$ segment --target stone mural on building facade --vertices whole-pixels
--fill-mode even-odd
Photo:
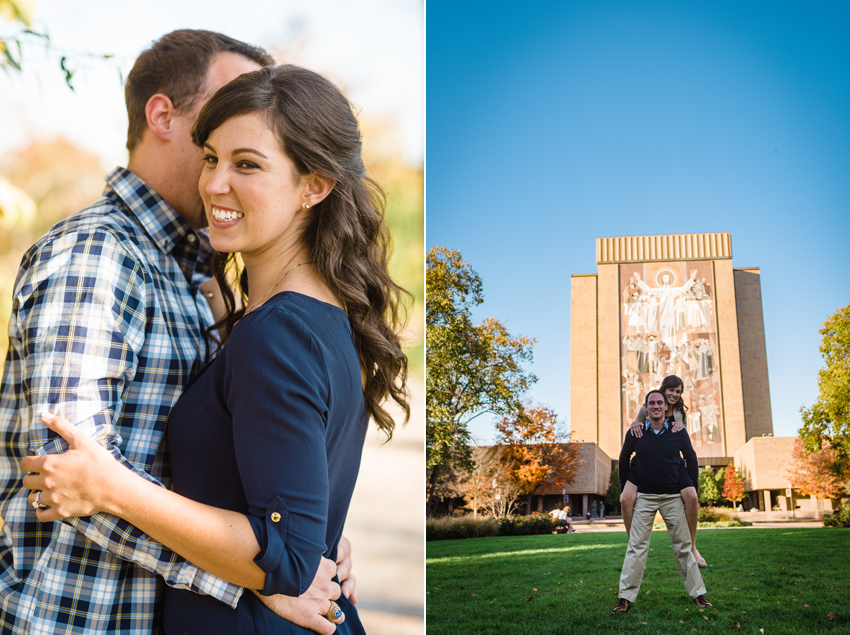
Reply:
[[[620,264],[619,271],[622,296],[620,319],[622,392],[622,429],[623,435],[635,419],[647,392],[658,387],[666,375],[677,374],[684,382],[683,399],[687,407],[688,430],[698,456],[723,456],[721,394],[712,261],[698,261]]]

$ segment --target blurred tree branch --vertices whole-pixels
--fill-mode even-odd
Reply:
[[[59,66],[64,75],[67,86],[74,92],[73,78],[79,58],[106,60],[114,58],[113,54],[97,54],[84,51],[74,51],[58,48],[53,45],[46,29],[33,27],[33,12],[35,5],[34,0],[0,0],[0,17],[4,22],[12,24],[12,31],[8,33],[0,32],[0,66],[7,74],[24,71],[25,45],[41,41],[47,52],[59,56]],[[119,80],[123,85],[123,74],[119,66]]]

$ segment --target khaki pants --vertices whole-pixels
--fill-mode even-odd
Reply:
[[[691,551],[692,547],[684,511],[684,504],[679,494],[660,495],[639,493],[636,501],[630,533],[630,538],[621,575],[619,589],[619,597],[634,602],[638,595],[645,568],[653,522],[657,511],[660,511],[666,524],[683,582],[690,597],[694,598],[706,592],[696,560]]]

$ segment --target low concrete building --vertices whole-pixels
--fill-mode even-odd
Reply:
[[[744,480],[747,497],[740,503],[745,510],[756,509],[760,511],[801,512],[817,512],[832,511],[831,501],[812,498],[801,494],[794,489],[795,484],[789,480],[788,471],[792,463],[792,454],[797,437],[753,437],[734,454],[734,465]]]
[[[560,490],[538,488],[534,495],[536,499],[532,501],[532,509],[541,512],[563,507],[565,495],[569,496],[570,514],[584,517],[589,511],[594,518],[602,516],[605,496],[608,488],[612,469],[612,460],[595,442],[575,443],[580,447],[578,458],[580,462],[574,481]]]

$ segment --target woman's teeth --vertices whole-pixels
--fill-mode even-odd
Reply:
[[[217,221],[222,222],[236,220],[241,218],[245,215],[240,212],[222,210],[214,207],[213,206],[212,211],[213,218]]]

